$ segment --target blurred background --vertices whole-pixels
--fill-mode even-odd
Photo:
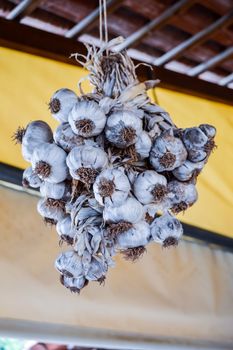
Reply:
[[[14,1],[0,0],[0,66],[1,78],[0,101],[0,264],[1,278],[0,301],[0,334],[6,338],[34,339],[44,343],[56,343],[103,348],[128,349],[182,348],[193,349],[233,349],[232,327],[233,323],[233,226],[232,222],[233,206],[233,42],[233,0],[180,1],[168,0],[129,0],[107,1],[109,39],[121,35],[126,38],[122,45],[134,60],[151,64],[154,70],[144,66],[138,67],[139,80],[157,78],[162,82],[150,93],[150,97],[170,113],[176,125],[180,127],[196,126],[202,123],[213,124],[217,129],[216,143],[218,147],[211,156],[207,166],[198,178],[199,202],[179,217],[184,224],[185,236],[176,249],[164,250],[156,246],[150,246],[146,254],[137,264],[130,264],[117,256],[117,267],[111,271],[104,286],[91,285],[78,296],[70,293],[59,284],[58,275],[54,268],[54,261],[60,250],[55,230],[45,226],[36,209],[39,194],[35,191],[23,189],[21,185],[22,172],[28,165],[22,158],[19,146],[13,144],[11,137],[18,126],[26,126],[28,122],[38,119],[46,121],[54,129],[58,123],[49,115],[48,103],[54,91],[66,86],[78,93],[77,82],[88,73],[69,55],[75,52],[85,53],[84,42],[99,45],[98,20],[98,0],[74,0]],[[8,350],[15,348],[8,348],[0,342],[0,349]],[[85,81],[83,90],[90,91],[90,87]]]

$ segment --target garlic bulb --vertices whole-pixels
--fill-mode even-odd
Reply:
[[[75,134],[73,132],[69,124],[70,123],[63,123],[58,126],[53,135],[55,143],[62,148],[67,152],[70,152],[75,146],[79,146],[83,144],[84,144],[83,138],[82,137]]]
[[[72,90],[65,88],[64,88],[55,92],[51,99],[49,103],[49,106],[52,116],[56,119],[61,122],[67,122],[69,114],[76,103],[77,101],[77,95]]]
[[[71,194],[71,189],[69,184],[65,182],[55,183],[45,181],[41,184],[40,191],[42,196],[45,197],[49,198],[58,199],[66,198],[66,199],[70,198]]]
[[[137,154],[139,154],[140,158],[140,159],[144,159],[149,157],[149,154],[152,146],[152,142],[150,137],[146,131],[142,131],[138,137],[138,138],[135,144],[135,149]]]
[[[33,172],[32,167],[28,167],[28,168],[24,170],[23,174],[23,178],[22,183],[23,187],[29,187],[29,186],[33,188],[37,188],[41,186],[42,182],[40,178]]]
[[[106,138],[114,145],[119,148],[124,148],[129,146],[133,144],[137,141],[138,136],[142,133],[142,122],[139,118],[134,115],[134,113],[129,110],[123,110],[121,111],[117,111],[113,113],[108,117],[105,130]]]
[[[172,129],[164,132],[159,136],[155,140],[150,153],[150,162],[154,169],[159,172],[170,171],[178,167],[183,164],[187,157],[187,152],[181,140],[176,137],[174,137]]]
[[[106,116],[95,101],[81,101],[76,103],[71,112],[69,116],[69,122],[72,129],[74,133],[81,136],[86,138],[96,136],[100,134],[103,130],[105,126],[106,122]]]
[[[214,126],[207,124],[201,124],[199,127],[206,136],[210,139],[214,138],[216,134],[216,128]]]
[[[76,232],[74,228],[72,227],[72,223],[71,219],[69,215],[68,214],[65,218],[59,221],[58,222],[56,226],[56,230],[61,239],[71,245],[73,244],[74,239]]]
[[[105,222],[109,222],[116,223],[123,221],[123,222],[136,223],[142,220],[142,219],[144,215],[144,211],[143,207],[139,201],[132,197],[128,197],[122,204],[116,207],[114,206],[107,206],[104,208],[103,217]]]
[[[62,275],[61,276],[60,280],[62,285],[68,289],[73,293],[77,293],[79,294],[82,288],[83,289],[88,283],[88,281],[84,278],[86,277],[73,278]]]
[[[118,248],[121,249],[133,248],[141,246],[144,246],[149,243],[150,237],[151,236],[149,224],[144,221],[140,221],[132,225],[132,227],[118,235],[116,240]]]
[[[85,145],[73,148],[69,154],[66,161],[70,171],[71,176],[75,179],[82,181],[84,183],[89,185],[93,183],[99,171],[100,171],[107,166],[108,162],[107,154],[100,148],[96,145]]]
[[[37,120],[39,121],[34,121],[28,124],[26,128],[23,128],[19,127],[16,131],[13,136],[13,139],[18,143],[22,144],[22,153],[23,157],[25,160],[30,162],[35,148],[42,143],[46,142],[50,143],[53,139],[52,131],[48,124],[43,121]]]
[[[60,254],[57,258],[55,262],[55,266],[58,271],[65,276],[71,278],[79,278],[83,277],[84,273],[83,272],[83,266],[81,257],[74,251],[73,250],[69,250]]]
[[[183,130],[182,135],[182,139],[188,152],[188,159],[193,162],[199,162],[205,160],[205,159],[208,155],[208,142],[209,140],[205,133],[199,128],[198,127],[194,127],[192,128],[188,128]]]
[[[183,233],[183,229],[181,224],[177,218],[168,212],[166,212],[166,213],[159,217],[155,219],[154,220],[151,224],[151,233],[154,241],[158,243],[162,244],[162,246],[166,248],[167,247],[177,245],[179,240]]]
[[[172,211],[174,214],[178,214],[179,212],[184,211],[189,207],[193,205],[197,200],[198,198],[198,194],[195,185],[187,183],[182,183],[178,181],[174,180],[168,183],[168,196],[170,200],[170,207]]]
[[[100,282],[105,279],[105,276],[107,272],[108,268],[108,267],[105,261],[99,257],[93,257],[91,261],[90,266],[85,276],[87,280],[94,281],[100,281]]]
[[[104,170],[98,175],[94,184],[93,189],[96,200],[102,205],[108,205],[119,206],[125,201],[128,196],[131,187],[128,178],[120,168],[118,169],[110,168],[105,170]]]
[[[53,183],[57,183],[61,182],[65,180],[68,174],[68,169],[66,165],[66,152],[61,148],[54,144],[43,143],[36,147],[33,154],[32,159],[32,167],[34,172],[43,180]]]
[[[202,170],[205,164],[205,161],[198,162],[194,163],[189,161],[190,160],[186,160],[181,166],[173,170],[173,175],[180,181],[187,181],[193,178],[193,177],[197,177]]]
[[[142,204],[146,204],[153,203],[153,202],[158,203],[163,201],[167,193],[167,181],[165,176],[159,174],[155,171],[151,170],[148,170],[143,172],[139,175],[135,181],[133,188],[134,193],[137,198]]]
[[[54,224],[55,224],[60,220],[61,220],[66,216],[65,207],[65,202],[61,200],[55,200],[50,198],[48,199],[41,199],[39,200],[37,205],[37,209],[40,215],[44,217],[46,222],[46,219],[50,219],[47,222]]]

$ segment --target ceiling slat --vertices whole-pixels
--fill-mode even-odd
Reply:
[[[231,73],[231,74],[227,76],[220,80],[219,85],[224,86],[226,86],[232,82],[233,82],[233,73]]]
[[[41,1],[42,0],[23,0],[8,14],[6,18],[9,20],[19,20],[24,17],[28,15],[32,12],[34,11]]]
[[[221,53],[213,57],[207,61],[202,63],[195,67],[191,69],[187,72],[188,75],[193,77],[196,76],[200,75],[202,73],[224,61],[230,57],[233,56],[233,47],[230,47]]]
[[[195,45],[200,44],[212,36],[216,30],[231,23],[233,20],[233,10],[223,16],[218,20],[213,23],[196,34],[183,42],[166,53],[160,57],[154,60],[153,64],[157,66],[161,66],[183,54],[186,50],[194,46]]]

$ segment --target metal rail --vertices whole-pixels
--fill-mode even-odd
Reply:
[[[233,82],[233,73],[231,73],[231,74],[227,76],[220,80],[219,85],[224,86],[226,86],[232,82]]]
[[[38,5],[41,1],[42,0],[36,1],[38,0],[22,0],[6,17],[6,19],[11,20],[21,19],[23,17],[27,15],[33,11]]]

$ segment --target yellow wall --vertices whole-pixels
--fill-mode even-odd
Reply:
[[[233,107],[215,102],[211,102],[200,98],[158,88],[157,93],[159,104],[171,114],[176,124],[181,127],[195,126],[201,123],[210,123],[216,126],[218,130],[217,139],[218,148],[212,156],[206,168],[200,176],[198,181],[199,201],[194,207],[189,209],[185,215],[180,215],[183,221],[233,237],[232,213],[233,203],[233,190],[232,186],[233,162],[232,148],[233,144]],[[67,87],[77,91],[77,81],[86,74],[80,68],[43,58],[3,48],[0,48],[0,69],[1,79],[0,102],[0,119],[1,123],[0,134],[0,161],[23,168],[28,164],[22,160],[19,146],[14,146],[10,139],[12,134],[18,125],[23,126],[30,121],[37,119],[45,120],[54,128],[57,124],[56,120],[50,117],[47,104],[53,92],[62,87]],[[86,91],[88,90],[88,85],[84,84]]]

